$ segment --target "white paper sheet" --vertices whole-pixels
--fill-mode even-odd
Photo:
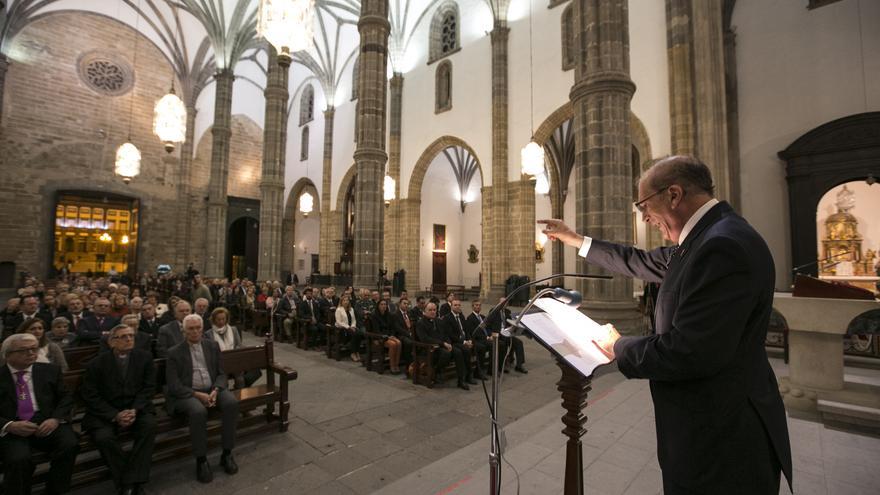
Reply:
[[[537,339],[554,350],[585,377],[590,377],[598,366],[612,362],[592,341],[601,340],[607,335],[607,329],[576,309],[549,297],[538,299],[535,305],[544,311],[525,315],[521,321]]]

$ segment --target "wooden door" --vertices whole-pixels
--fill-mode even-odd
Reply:
[[[446,252],[432,252],[432,288],[434,292],[445,292],[446,288],[447,280]]]

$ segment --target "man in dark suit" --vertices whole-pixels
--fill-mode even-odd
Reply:
[[[473,347],[473,339],[465,332],[465,318],[461,310],[461,301],[456,297],[454,297],[450,303],[450,312],[441,319],[442,328],[447,337],[448,341],[461,352],[463,362],[465,366],[463,379],[467,384],[474,385],[478,383],[472,378],[472,372],[470,364]],[[461,373],[458,380],[462,380]]]
[[[67,302],[68,312],[62,315],[70,321],[71,325],[71,331],[76,332],[79,324],[84,318],[92,314],[91,311],[84,309],[84,304],[82,299],[76,295],[69,295]]]
[[[129,326],[119,325],[111,329],[108,342],[112,352],[101,353],[88,364],[80,391],[87,410],[82,422],[83,429],[89,432],[109,469],[117,489],[122,494],[126,495],[142,493],[142,486],[149,481],[149,477],[156,425],[152,401],[155,390],[155,370],[152,353],[135,348],[135,330]],[[125,431],[131,432],[135,442],[129,453],[123,452],[117,435]]]
[[[47,322],[39,310],[39,299],[33,295],[21,296],[19,307],[19,312],[15,314],[11,317],[9,322],[10,328],[4,329],[4,333],[10,334],[15,332],[18,327],[24,322],[34,318],[38,318],[44,321],[46,328],[51,324],[51,319]]]
[[[187,301],[180,299],[174,307],[168,311],[174,311],[175,319],[159,328],[159,331],[156,344],[156,356],[160,358],[166,357],[169,349],[184,341],[184,337],[182,323],[185,317],[191,314],[191,306]]]
[[[557,220],[544,221],[547,236],[578,248],[587,261],[618,273],[661,283],[655,314],[656,334],[642,337],[620,337],[612,327],[598,344],[609,356],[616,356],[620,371],[629,378],[649,378],[654,401],[659,463],[663,471],[664,493],[778,494],[781,470],[791,485],[792,467],[785,411],[764,346],[774,293],[775,271],[771,253],[761,236],[725,202],[716,201],[710,170],[693,157],[675,156],[659,160],[639,181],[639,200],[635,205],[642,213],[644,222],[657,226],[665,237],[678,245],[647,251],[581,236]]]
[[[318,335],[320,316],[319,304],[312,298],[312,287],[306,287],[303,292],[304,297],[298,308],[298,315],[304,327],[308,341],[307,346],[311,347],[315,346]]]
[[[65,388],[60,367],[54,365],[36,362],[39,344],[33,334],[13,334],[4,341],[0,350],[6,360],[6,365],[0,368],[0,460],[3,466],[3,477],[2,493],[8,495],[31,494],[31,479],[35,467],[31,460],[31,449],[49,452],[52,460],[45,493],[58,494],[68,491],[75,459],[79,449],[78,438],[67,422],[73,405],[73,395]]]
[[[477,379],[485,379],[485,370],[490,369],[486,362],[487,356],[491,348],[492,340],[498,336],[485,327],[478,329],[485,319],[485,316],[481,314],[481,301],[477,299],[472,302],[472,312],[465,321],[465,333],[473,342],[473,352],[476,358],[476,369],[473,376]]]
[[[415,327],[415,323],[409,318],[409,303],[408,299],[401,299],[397,307],[397,311],[392,314],[392,328],[393,336],[397,338],[401,343],[401,350],[402,362],[410,362],[412,354],[413,331]]]
[[[108,299],[104,298],[100,298],[95,300],[93,314],[85,317],[79,322],[77,327],[78,341],[80,345],[95,344],[99,344],[102,338],[109,334],[110,329],[119,324],[119,319],[110,315],[110,303]]]
[[[220,463],[227,475],[239,472],[232,451],[235,441],[236,423],[239,413],[238,402],[233,394],[227,390],[228,378],[221,366],[219,345],[212,339],[202,339],[203,332],[202,319],[196,315],[188,315],[183,320],[185,341],[171,348],[168,352],[166,368],[166,406],[170,414],[181,414],[188,418],[193,453],[197,463],[197,478],[200,482],[207,483],[212,481],[213,475],[206,458],[207,450],[207,410],[217,408],[222,412],[222,453]]]
[[[422,318],[426,301],[425,296],[416,296],[416,304],[409,311],[409,315],[414,324],[415,324]]]
[[[455,361],[458,387],[464,390],[469,390],[469,386],[465,382],[465,362],[460,348],[453,346],[448,337],[438,323],[436,304],[428,303],[425,308],[424,316],[416,325],[417,336],[420,342],[438,346],[434,352],[435,360],[433,364],[437,374],[435,378],[438,385],[442,385],[442,372],[451,360]]]
[[[284,340],[293,340],[293,326],[295,323],[297,306],[299,299],[294,290],[293,286],[288,285],[285,289],[285,294],[280,300],[275,315],[277,321],[275,327],[283,329],[282,336]]]
[[[508,337],[501,335],[502,330],[505,322],[511,318],[511,311],[506,307],[489,315],[486,327],[490,330],[493,335],[497,335],[499,339],[499,359],[503,362],[499,363],[499,367],[503,369],[504,373],[508,373],[505,360],[511,346],[513,353],[515,365],[514,370],[520,373],[527,374],[528,372],[524,365],[525,360],[524,355],[524,346],[522,340],[518,337],[512,335]],[[499,299],[499,304],[503,304],[507,298],[503,297]]]
[[[157,340],[160,326],[155,315],[155,307],[150,303],[145,303],[142,308],[141,313],[141,317],[139,323],[139,331],[149,334],[152,338]]]

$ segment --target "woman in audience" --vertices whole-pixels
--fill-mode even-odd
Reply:
[[[117,318],[121,318],[129,313],[126,298],[124,295],[117,293],[111,297],[111,301],[110,316]]]
[[[204,333],[203,339],[211,339],[218,343],[221,352],[236,349],[242,346],[242,338],[240,333],[237,328],[229,324],[230,318],[230,313],[226,308],[218,307],[213,310],[210,316],[211,328]],[[256,381],[261,375],[260,370],[253,370],[240,374],[230,376],[234,381],[236,389],[247,387]]]
[[[361,342],[363,334],[363,330],[358,328],[356,316],[349,296],[343,295],[340,300],[340,303],[335,312],[335,326],[343,330],[348,339],[349,347],[351,354],[350,356],[353,362],[360,362],[361,358],[359,352]]]
[[[39,348],[37,354],[36,362],[49,363],[61,367],[62,371],[68,371],[68,366],[63,351],[58,345],[48,339],[45,329],[45,323],[40,319],[35,317],[24,322],[17,328],[16,333],[28,333],[36,337],[39,343]],[[0,366],[5,365],[5,356],[0,356]]]
[[[386,300],[380,299],[377,305],[377,309],[371,314],[372,332],[382,335],[384,339],[383,345],[388,349],[391,372],[396,375],[400,373],[399,365],[401,352],[401,343],[399,339],[393,335],[393,324],[391,314]]]
[[[75,332],[70,332],[70,320],[62,316],[57,316],[52,322],[51,327],[51,331],[48,335],[49,340],[59,346],[63,350],[67,348],[75,346],[77,336],[76,336]]]

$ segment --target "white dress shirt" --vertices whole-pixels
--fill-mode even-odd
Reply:
[[[702,217],[713,207],[719,203],[718,199],[712,198],[705,203],[691,216],[682,229],[681,233],[680,233],[678,245],[682,245],[687,236],[693,229]],[[592,238],[588,236],[584,236],[581,246],[577,254],[582,257],[586,257],[591,246]]]

